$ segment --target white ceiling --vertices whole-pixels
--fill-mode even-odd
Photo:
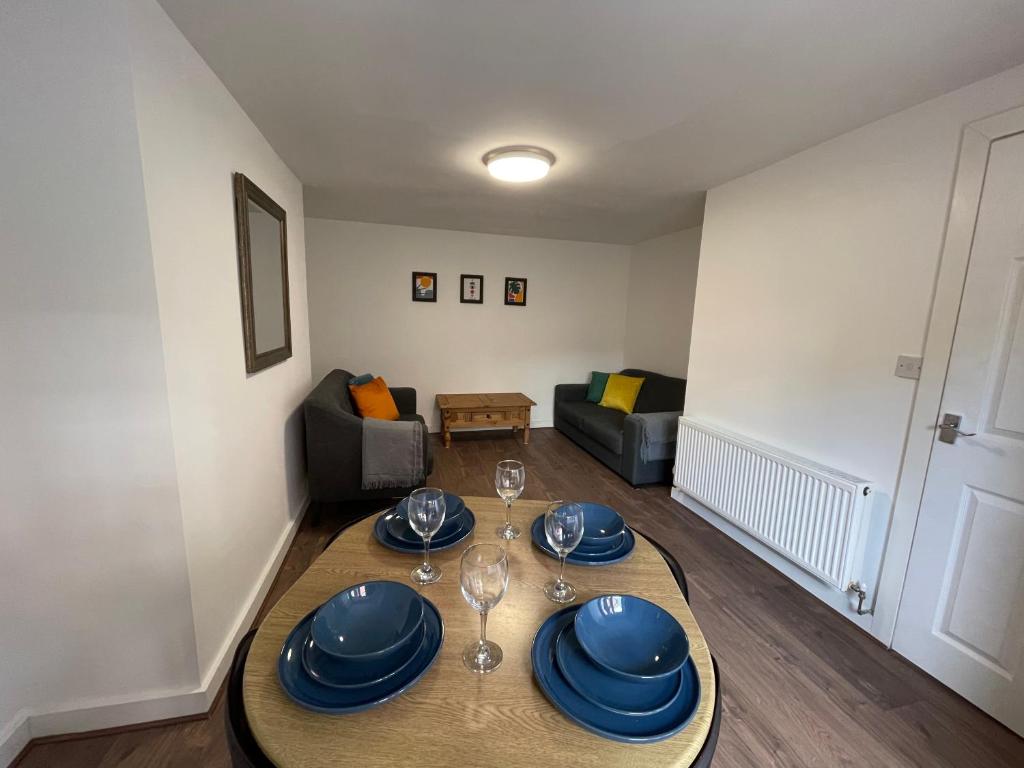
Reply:
[[[870,121],[1024,62],[1024,0],[333,0],[159,0],[304,185],[307,216],[628,244],[697,224],[702,218],[704,190]],[[517,187],[492,181],[479,160],[485,151],[505,144],[538,144],[559,157],[547,180]]]

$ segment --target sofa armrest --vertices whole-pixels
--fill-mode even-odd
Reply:
[[[581,402],[585,400],[588,388],[588,384],[556,384],[554,394],[554,402]]]
[[[415,388],[407,387],[390,387],[389,390],[394,400],[400,414],[415,414],[417,411],[417,394]]]
[[[630,414],[624,419],[623,455],[635,456],[642,462],[672,458],[678,430],[678,420],[683,414],[682,410],[650,413]]]

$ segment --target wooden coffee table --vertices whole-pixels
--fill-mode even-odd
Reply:
[[[452,430],[491,428],[512,428],[513,432],[522,427],[524,444],[528,444],[529,438],[531,407],[537,404],[522,393],[479,393],[477,394],[437,394],[436,399],[442,418],[442,433],[445,447],[450,447]]]

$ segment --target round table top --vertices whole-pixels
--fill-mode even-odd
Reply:
[[[251,728],[263,752],[279,767],[356,766],[363,768],[403,766],[557,766],[565,764],[602,766],[690,766],[708,735],[716,689],[710,653],[700,629],[661,555],[639,534],[632,558],[607,567],[566,567],[566,577],[578,590],[577,604],[604,593],[629,593],[651,600],[668,610],[686,629],[703,691],[697,713],[689,725],[674,737],[652,744],[623,744],[595,735],[567,719],[549,702],[532,678],[531,648],[534,635],[545,619],[562,608],[545,598],[541,587],[557,574],[557,561],[539,552],[530,541],[529,526],[549,502],[519,500],[513,506],[513,521],[525,532],[517,541],[505,542],[510,564],[510,584],[505,598],[488,616],[487,637],[501,645],[505,655],[500,669],[482,677],[462,666],[462,648],[479,637],[479,617],[465,602],[459,590],[459,559],[466,546],[476,542],[499,542],[494,530],[504,521],[504,504],[496,498],[464,497],[478,520],[473,534],[454,548],[431,555],[431,562],[444,570],[441,582],[419,588],[439,609],[445,626],[444,643],[436,663],[414,687],[395,700],[365,712],[342,716],[319,715],[294,704],[281,689],[276,672],[278,654],[289,631],[311,610],[347,586],[367,580],[389,579],[411,584],[408,575],[419,559],[383,547],[373,538],[373,516],[347,529],[272,608],[254,638],[244,673],[244,703]]]

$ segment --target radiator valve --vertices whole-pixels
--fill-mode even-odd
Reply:
[[[856,612],[859,615],[868,615],[873,614],[873,609],[864,609],[864,604],[867,596],[866,587],[861,583],[857,581],[851,581],[848,585],[847,590],[855,593],[858,598],[858,602]]]

